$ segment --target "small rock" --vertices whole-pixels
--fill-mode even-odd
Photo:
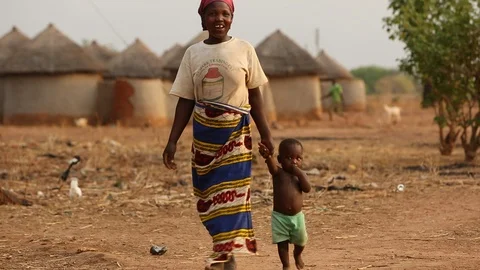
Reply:
[[[158,246],[154,245],[150,248],[150,252],[152,255],[156,255],[160,256],[166,253],[167,251],[167,247],[165,246]]]
[[[77,144],[76,143],[70,140],[69,139],[66,143],[67,146],[69,147],[73,147]]]
[[[321,173],[319,169],[315,168],[312,169],[308,171],[306,171],[304,172],[308,175],[320,175]]]
[[[45,194],[41,191],[38,191],[37,194],[37,198],[42,199],[40,198],[45,198]]]
[[[371,183],[370,184],[371,187],[376,189],[379,188],[379,185],[376,183],[373,182]]]

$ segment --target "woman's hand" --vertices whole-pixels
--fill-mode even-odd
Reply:
[[[267,159],[268,158],[272,157],[272,153],[270,151],[265,145],[260,142],[258,143],[259,147],[259,152],[263,158]]]
[[[273,156],[275,148],[274,145],[273,139],[270,137],[266,138],[262,138],[261,140],[261,144],[267,148],[269,152],[269,154]]]
[[[176,170],[177,166],[175,162],[174,163],[174,158],[176,151],[176,144],[172,142],[169,142],[165,148],[163,154],[163,160],[164,164],[168,169],[172,170]]]

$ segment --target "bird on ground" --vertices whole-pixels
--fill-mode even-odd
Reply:
[[[61,180],[66,181],[68,178],[71,168],[75,165],[79,163],[80,163],[81,159],[80,156],[76,155],[69,161],[69,165],[67,169],[63,172],[61,176],[60,175]]]

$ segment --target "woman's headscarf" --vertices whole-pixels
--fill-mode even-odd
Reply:
[[[203,30],[206,30],[205,26],[203,24],[203,17],[206,7],[210,4],[214,2],[223,2],[228,5],[233,15],[234,11],[234,4],[233,0],[201,0],[200,6],[199,7],[198,12],[201,17],[202,21],[202,26]]]

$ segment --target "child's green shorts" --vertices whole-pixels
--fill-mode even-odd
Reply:
[[[281,242],[288,241],[295,245],[302,246],[302,247],[306,245],[308,238],[306,230],[305,221],[305,216],[303,212],[301,212],[293,216],[284,215],[275,211],[272,211],[271,221],[272,231],[273,245]]]

